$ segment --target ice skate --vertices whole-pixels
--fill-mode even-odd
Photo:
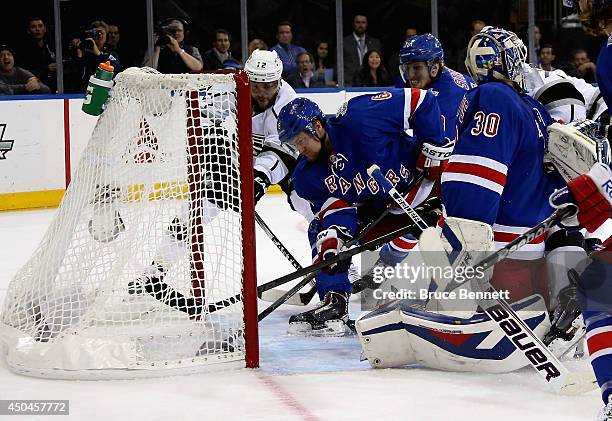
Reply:
[[[609,400],[607,405],[603,407],[599,414],[597,418],[597,421],[612,421],[612,401]]]
[[[348,304],[349,294],[345,292],[340,292],[328,291],[319,305],[311,310],[291,316],[289,320],[288,334],[292,335],[307,336],[344,336],[351,329],[347,326],[348,320]]]

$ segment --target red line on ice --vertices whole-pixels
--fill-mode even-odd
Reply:
[[[258,377],[268,388],[283,404],[305,420],[308,421],[317,421],[320,420],[305,407],[301,404],[271,376],[270,376],[259,371]]]

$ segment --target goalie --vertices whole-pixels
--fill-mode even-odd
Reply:
[[[581,122],[570,126],[553,125],[548,136],[547,128],[553,121],[542,105],[520,92],[522,53],[516,49],[515,34],[500,28],[487,27],[469,42],[466,64],[471,75],[480,85],[467,94],[459,116],[459,138],[442,179],[444,203],[447,215],[443,233],[452,249],[460,252],[456,262],[463,261],[472,266],[492,250],[500,248],[549,216],[554,210],[548,198],[565,183],[559,175],[547,174],[543,165],[545,146],[548,145],[547,160],[562,174],[579,174],[587,172],[598,161],[607,162],[607,141],[590,131],[590,123]],[[508,347],[502,331],[487,317],[472,308],[473,316],[464,318],[427,311],[423,303],[406,303],[381,308],[356,322],[365,355],[374,367],[389,367],[418,362],[434,368],[454,370],[511,371],[528,364],[514,346]],[[575,244],[581,234],[561,228],[537,238],[478,281],[485,286],[489,281],[499,290],[509,290],[513,306],[532,329],[542,338],[546,333],[555,332],[549,342],[562,334],[579,333],[578,327],[572,325],[577,315],[576,301],[571,299],[573,285],[567,275],[567,268],[580,272],[587,254]],[[550,292],[542,274],[544,250],[557,250],[572,247],[572,253],[558,253],[565,260],[553,266],[565,269],[565,273],[551,273]],[[449,284],[437,279],[431,289],[445,290]],[[554,310],[550,321],[545,301],[550,301]],[[558,153],[563,145],[565,159]]]

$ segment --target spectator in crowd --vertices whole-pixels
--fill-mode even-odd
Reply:
[[[400,80],[400,75],[399,68],[400,64],[399,59],[399,50],[393,54],[389,57],[388,62],[388,69],[390,76],[392,80]],[[404,33],[405,37],[400,46],[400,49],[406,40],[412,37],[417,35],[418,33],[417,29],[413,27],[407,27]]]
[[[258,49],[263,50],[268,50],[268,45],[262,40],[258,38],[255,38],[250,41],[248,45],[248,54],[249,58],[250,56],[254,50]]]
[[[121,59],[121,63],[123,68],[131,67],[137,65],[134,55],[121,41],[121,35],[119,27],[116,23],[112,23],[108,25],[108,29],[106,45],[108,46],[110,50],[115,51]]]
[[[540,59],[541,44],[540,46],[541,37],[541,33],[540,28],[536,25],[534,25],[534,40],[535,52],[535,56],[532,60],[532,64],[536,67],[539,67],[541,58]]]
[[[467,54],[467,45],[470,39],[475,35],[481,31],[486,25],[484,21],[480,19],[474,19],[471,23],[471,29],[469,33],[469,37],[468,42],[465,42],[466,47],[460,50],[458,57],[457,64],[457,69],[460,73],[467,74],[467,69],[465,66],[465,61]]]
[[[296,61],[297,55],[306,51],[303,47],[291,44],[293,37],[291,24],[287,21],[284,21],[278,24],[276,38],[278,43],[271,48],[272,51],[276,51],[283,65],[282,79],[286,79],[297,74],[297,68]]]
[[[49,87],[43,83],[31,72],[20,67],[16,67],[15,64],[13,49],[6,45],[0,46],[0,93],[9,95],[30,94],[48,94],[51,92]]]
[[[119,28],[117,24],[109,24],[108,26],[109,30],[107,36],[107,43],[106,43],[108,47],[116,51],[120,50],[119,49],[120,36],[120,32]]]
[[[312,54],[308,52],[299,53],[296,59],[297,65],[297,74],[288,78],[287,81],[293,88],[312,88],[323,87],[325,86],[324,81],[318,80],[313,70],[314,62],[314,58]]]
[[[188,34],[188,26],[185,20],[177,18],[172,18],[162,21],[154,37],[155,43],[154,52],[152,60],[145,56],[144,65],[152,67],[165,74],[192,73],[197,73],[202,71],[203,67],[203,62],[202,57],[197,47],[186,43],[186,39]]]
[[[56,89],[56,61],[55,54],[46,39],[46,27],[43,21],[39,16],[28,19],[27,30],[28,37],[18,50],[17,54],[19,66],[33,73],[38,79],[50,87],[54,93]]]
[[[363,59],[362,65],[358,71],[354,74],[352,86],[374,87],[385,86],[391,86],[393,83],[389,74],[382,61],[382,57],[379,51],[372,49],[366,53]]]
[[[231,53],[229,50],[231,43],[231,35],[228,30],[220,28],[216,30],[213,44],[213,48],[205,52],[202,57],[203,61],[203,70],[213,70],[222,69],[225,61],[232,58]]]
[[[577,49],[572,52],[572,61],[571,63],[573,67],[567,73],[571,76],[573,76],[584,79],[587,83],[595,83],[596,81],[595,75],[596,69],[596,65],[590,59],[587,53],[584,49]]]
[[[334,87],[338,85],[334,79],[335,73],[333,55],[330,49],[330,43],[326,41],[322,41],[317,44],[315,63],[316,77],[319,81],[323,82],[325,86]]]
[[[539,68],[546,71],[550,71],[557,70],[552,65],[555,59],[555,56],[552,45],[548,44],[544,44],[540,49],[540,53],[539,55],[540,59],[540,63]]]
[[[344,58],[344,71],[345,85],[350,87],[355,74],[359,71],[364,58],[368,51],[376,50],[377,51],[382,51],[382,46],[379,40],[366,34],[367,30],[367,16],[360,14],[356,14],[353,20],[353,33],[343,38],[344,50],[343,56]]]
[[[109,61],[113,67],[116,75],[121,69],[118,53],[106,45],[109,26],[103,21],[93,21],[85,32],[82,38],[74,38],[71,43],[71,62],[73,74],[76,78],[72,84],[73,89],[78,92],[84,92],[91,76],[95,73],[100,63]]]

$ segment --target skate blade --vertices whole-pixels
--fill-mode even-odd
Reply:
[[[305,336],[326,337],[340,337],[350,335],[353,331],[347,326],[343,320],[328,320],[320,328],[313,329],[311,324],[306,322],[299,322],[289,323],[287,334],[293,336],[300,336],[307,337]]]

